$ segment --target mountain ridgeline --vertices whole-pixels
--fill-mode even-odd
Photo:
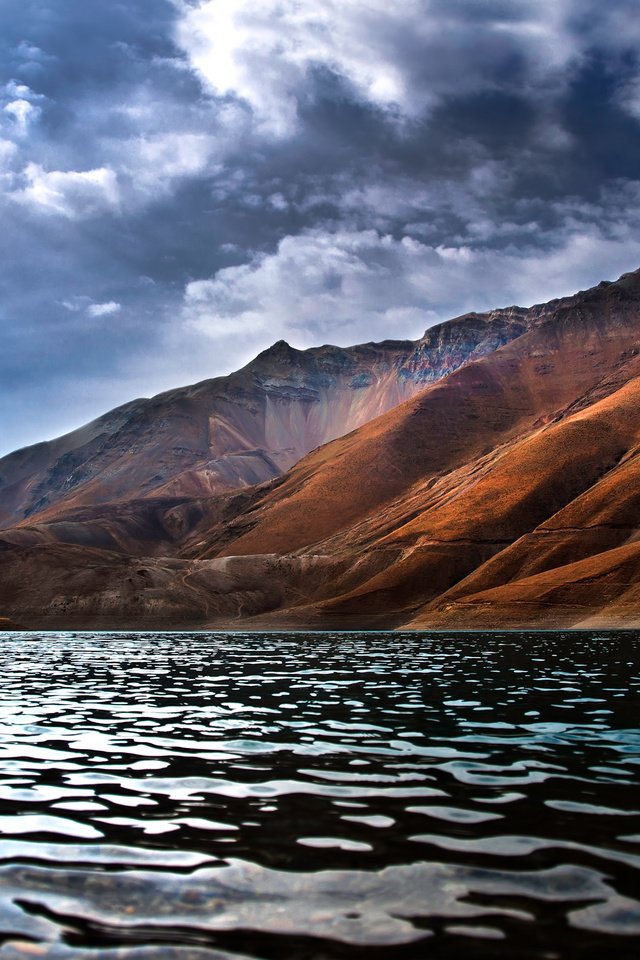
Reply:
[[[126,404],[69,435],[10,454],[0,463],[0,614],[28,627],[123,628],[322,627],[388,627],[435,628],[628,625],[640,623],[640,422],[640,271],[576,295],[527,309],[514,307],[461,317],[429,329],[420,341],[387,341],[344,348],[325,346],[299,352],[281,340],[236,373]]]

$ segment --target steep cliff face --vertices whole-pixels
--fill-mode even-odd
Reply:
[[[0,526],[53,518],[60,509],[145,497],[202,497],[266,481],[283,473],[309,451],[366,423],[419,391],[424,385],[521,334],[527,326],[526,312],[513,308],[486,315],[470,315],[429,330],[421,341],[388,341],[345,348],[326,346],[299,352],[281,340],[237,373],[168,392],[151,399],[136,400],[59,439],[19,451],[0,460]]]

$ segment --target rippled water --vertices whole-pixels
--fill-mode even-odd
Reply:
[[[404,635],[400,634],[62,634],[0,634],[0,960],[31,957],[113,960],[260,958],[267,960],[416,960],[420,958],[634,958],[640,957],[640,638],[633,634]]]

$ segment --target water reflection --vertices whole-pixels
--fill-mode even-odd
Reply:
[[[371,958],[461,957],[565,958],[636,957],[640,950],[640,640],[632,634],[534,634],[425,636],[370,634],[267,635],[61,634],[0,635],[3,674],[0,713],[0,957],[111,958]]]

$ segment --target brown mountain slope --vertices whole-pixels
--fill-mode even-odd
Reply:
[[[117,409],[65,437],[19,451],[0,460],[0,526],[55,520],[61,510],[150,496],[164,498],[201,497],[265,481],[281,474],[310,450],[374,418],[462,364],[521,334],[535,313],[512,308],[483,315],[472,314],[430,329],[420,341],[388,341],[342,349],[328,346],[300,351],[281,341],[234,374],[165,393],[150,400],[138,400]]]
[[[311,452],[284,476],[243,492],[211,498],[153,499],[149,524],[175,517],[174,549],[182,543],[179,557],[127,557],[108,549],[43,542],[52,520],[29,545],[25,527],[3,533],[0,545],[0,609],[28,625],[139,626],[204,625],[465,627],[559,625],[632,622],[636,609],[638,500],[634,495],[640,467],[640,427],[635,416],[640,400],[640,274],[633,275],[538,310],[526,333],[483,358],[465,366],[352,433]],[[140,504],[105,504],[112,530],[130,513],[118,536],[135,538]],[[73,519],[94,537],[95,512]]]
[[[222,554],[282,552],[285,544],[352,562],[332,577],[329,589],[316,590],[317,598],[330,597],[303,614],[329,623],[359,616],[370,622],[401,622],[472,571],[480,579],[489,559],[497,552],[496,570],[505,548],[572,502],[578,515],[590,500],[613,495],[624,513],[624,504],[635,504],[633,478],[619,468],[620,488],[612,494],[610,473],[623,458],[632,456],[639,439],[635,413],[638,408],[638,277],[626,278],[623,297],[612,310],[607,289],[597,290],[575,310],[567,309],[490,357],[465,368],[365,428],[305,458],[259,506],[239,520],[233,540],[222,545]],[[438,600],[412,623],[422,627],[439,625]],[[521,562],[532,561],[531,546],[521,546]],[[565,540],[558,549],[571,557],[573,545]],[[221,543],[215,543],[202,555],[213,556]],[[463,622],[454,612],[445,625]]]
[[[224,547],[214,538],[206,553],[241,554],[291,551],[321,543],[345,530],[344,547],[368,540],[352,530],[353,525],[371,516],[375,542],[384,526],[384,510],[392,510],[394,498],[406,499],[415,484],[430,487],[449,472],[469,465],[474,472],[483,456],[496,455],[499,447],[529,434],[612,391],[636,373],[636,349],[640,327],[640,275],[634,273],[614,289],[602,287],[583,295],[578,303],[567,301],[529,332],[480,361],[469,364],[359,430],[310,454],[254,509],[243,514],[234,530],[224,529]],[[439,521],[427,511],[439,493],[419,493],[415,510],[425,514],[429,528]],[[394,532],[394,542],[406,545],[411,535],[396,512],[389,526]],[[441,521],[446,530],[452,518]]]
[[[640,380],[635,379],[606,400],[509,445],[474,471],[456,471],[445,486],[445,496],[415,519],[386,537],[386,543],[403,542],[403,554],[390,571],[385,570],[329,608],[336,610],[359,603],[371,610],[391,609],[400,603],[403,617],[418,600],[423,603],[411,620],[412,625],[421,628],[462,624],[468,627],[489,624],[493,611],[486,605],[483,617],[470,617],[465,597],[520,578],[541,569],[548,570],[627,541],[635,535],[639,509],[628,485],[631,471],[618,461],[637,456],[640,428],[634,415],[640,400]],[[615,524],[602,525],[587,506],[607,492],[620,495]],[[551,619],[561,623],[560,611],[550,608]],[[596,609],[601,600],[596,592],[591,599]],[[560,531],[564,514],[570,522]],[[549,613],[540,607],[540,617]],[[553,531],[552,541],[544,532]]]
[[[540,622],[551,621],[579,622],[593,618],[593,622],[635,622],[640,619],[640,606],[631,617],[632,597],[640,597],[633,584],[619,578],[628,572],[627,560],[634,557],[640,530],[640,425],[636,417],[640,401],[640,380],[636,379],[611,397],[572,419],[569,424],[580,429],[588,442],[581,447],[564,437],[574,473],[584,469],[585,454],[593,464],[600,457],[604,475],[565,507],[521,537],[491,560],[419,612],[415,619],[415,626],[444,626],[463,617],[472,626],[481,626],[493,617],[516,621],[524,614],[524,604],[537,605]],[[606,471],[610,454],[615,463]],[[618,600],[623,605],[616,614]],[[589,582],[592,589],[582,590]],[[634,587],[628,596],[627,586]]]
[[[449,627],[471,629],[517,628],[528,625],[540,628],[575,627],[586,628],[599,627],[640,628],[640,543],[634,542],[537,574],[464,596],[453,602],[442,601],[423,611],[405,626],[410,629],[443,629]]]

